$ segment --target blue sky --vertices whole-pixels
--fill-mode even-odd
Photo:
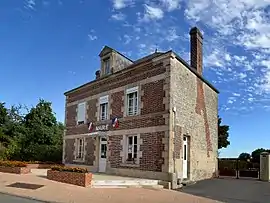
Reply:
[[[0,101],[4,101],[8,105],[21,103],[28,106],[35,105],[40,97],[51,102],[58,119],[63,122],[64,116],[64,92],[70,89],[94,79],[95,72],[99,67],[99,61],[98,54],[104,45],[110,46],[131,58],[136,59],[153,52],[157,47],[159,51],[166,51],[172,49],[185,59],[189,61],[189,29],[195,25],[201,29],[204,35],[204,76],[220,90],[219,101],[220,115],[223,119],[224,123],[230,125],[230,147],[221,151],[221,156],[237,156],[242,152],[250,152],[259,147],[270,148],[268,138],[270,130],[270,6],[270,0],[241,0],[237,1],[229,0],[219,0],[213,1],[205,0],[104,0],[1,0],[0,5],[0,88]]]

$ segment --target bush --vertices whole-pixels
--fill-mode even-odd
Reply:
[[[26,163],[18,161],[0,161],[0,166],[9,167],[25,167],[28,165]]]
[[[50,168],[53,169],[51,170],[58,171],[72,172],[81,173],[88,173],[88,170],[86,168],[72,167],[58,166],[54,166]]]
[[[45,161],[28,161],[24,163],[31,164],[52,164],[50,165],[55,164],[63,164],[61,162],[57,162]]]

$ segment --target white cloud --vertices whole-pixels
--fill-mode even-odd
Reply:
[[[225,56],[225,60],[227,61],[231,61],[231,57],[230,54],[226,53]]]
[[[180,7],[181,0],[160,0],[163,5],[168,11],[172,11],[180,8],[181,6]]]
[[[95,35],[95,31],[92,29],[91,29],[89,34],[88,35],[88,39],[91,41],[97,40],[99,38]]]
[[[164,17],[164,13],[162,9],[158,7],[153,7],[145,4],[144,6],[144,10],[145,9],[143,18],[140,20],[145,21],[156,20],[162,19]],[[139,16],[140,18],[140,15]]]
[[[89,40],[91,40],[92,41],[97,40],[97,36],[89,34],[88,35]]]
[[[24,5],[24,7],[31,10],[35,10],[36,2],[35,0],[25,0]]]
[[[232,93],[234,94],[232,95],[238,97],[242,95],[238,93],[237,93]]]
[[[178,39],[180,36],[177,34],[176,29],[175,27],[171,27],[173,28],[169,28],[168,33],[166,33],[166,40],[170,42],[171,42]]]
[[[132,38],[132,37],[126,34],[125,34],[123,38],[124,38],[124,44],[129,44],[131,42]]]
[[[116,13],[112,15],[111,18],[118,21],[122,21],[125,20],[126,17],[127,16],[122,13]]]
[[[113,7],[116,9],[122,9],[129,6],[133,5],[134,1],[132,0],[112,0],[113,4]]]

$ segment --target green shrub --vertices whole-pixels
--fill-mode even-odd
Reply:
[[[53,169],[51,170],[58,171],[72,172],[81,173],[88,173],[88,170],[86,168],[72,167],[58,166],[54,166],[50,168]]]
[[[0,161],[0,166],[9,167],[25,167],[28,165],[26,163],[18,161]]]

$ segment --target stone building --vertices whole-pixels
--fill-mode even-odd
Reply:
[[[138,60],[133,61],[110,47],[105,46],[99,55],[101,67],[96,73],[96,79],[79,87],[66,92],[66,109],[65,122],[66,128],[64,137],[63,156],[63,161],[66,165],[87,167],[91,171],[113,174],[171,181],[173,176],[179,180],[197,180],[211,178],[217,172],[218,126],[218,91],[202,76],[203,68],[203,59],[202,52],[203,37],[198,28],[194,27],[190,31],[191,61],[190,65],[173,51],[169,51],[164,53],[156,52]]]

